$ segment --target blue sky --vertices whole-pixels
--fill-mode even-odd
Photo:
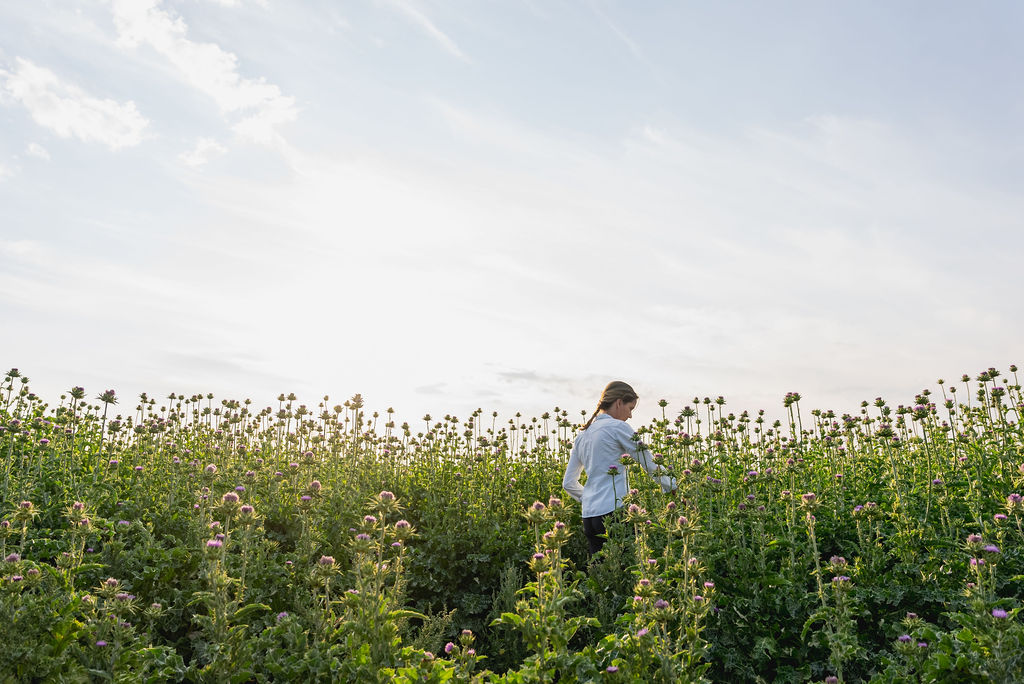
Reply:
[[[1020,362],[1022,210],[1024,90],[1019,83],[1024,7],[1017,3],[762,3],[376,0],[363,2],[244,0],[42,0],[0,4],[0,315],[5,324],[0,360],[27,373],[36,391],[52,400],[73,384],[129,395],[207,392],[269,404],[280,392],[294,392],[309,404],[363,393],[372,409],[393,406],[403,419],[482,409],[530,415],[554,408],[589,409],[607,380],[627,379],[643,396],[637,418],[650,416],[659,397],[676,410],[691,397],[725,395],[732,409],[779,411],[784,393],[800,390],[809,406],[851,411],[879,394],[900,403],[936,380]]]

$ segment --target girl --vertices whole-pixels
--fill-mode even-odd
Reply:
[[[581,502],[584,532],[588,541],[589,554],[593,555],[600,550],[606,539],[603,519],[622,505],[621,498],[630,490],[624,468],[620,464],[620,457],[628,456],[639,462],[649,474],[659,480],[663,491],[668,492],[677,488],[674,478],[656,475],[658,467],[653,461],[651,452],[633,439],[634,431],[625,421],[630,418],[638,402],[638,395],[627,383],[613,380],[603,391],[595,411],[575,440],[563,479],[563,486],[570,496]],[[581,486],[579,479],[583,470],[588,474],[586,484]],[[618,470],[623,475],[611,475]]]

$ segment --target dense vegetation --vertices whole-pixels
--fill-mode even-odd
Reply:
[[[1007,377],[994,369],[922,392],[904,407],[876,400],[850,415],[801,410],[799,394],[786,394],[784,422],[727,410],[724,399],[696,399],[637,429],[653,458],[678,479],[679,489],[666,496],[631,460],[603,476],[632,487],[603,553],[588,562],[577,503],[561,500],[561,476],[577,425],[565,410],[499,425],[494,415],[426,417],[418,425],[396,424],[392,412],[368,414],[359,395],[335,407],[326,398],[313,409],[283,395],[275,408],[199,395],[122,401],[112,389],[96,395],[74,387],[53,408],[31,392],[27,378],[11,369],[0,387],[0,453],[4,453],[0,507],[0,611],[6,648],[0,649],[0,680],[309,681],[996,681],[1024,680],[1024,634],[1018,616],[1024,569],[1022,395],[1014,366]]]

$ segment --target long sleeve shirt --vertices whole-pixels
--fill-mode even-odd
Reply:
[[[651,452],[633,440],[634,431],[628,424],[605,413],[599,413],[588,428],[579,434],[575,439],[563,480],[563,487],[571,497],[581,502],[583,517],[594,517],[609,513],[620,507],[622,497],[628,493],[629,487],[625,469],[619,462],[622,455],[627,455],[637,461],[649,474],[660,482],[663,491],[667,492],[676,488],[676,481],[671,477],[657,474],[658,467],[653,461]],[[614,477],[607,472],[612,465],[619,467],[621,474]],[[587,474],[586,484],[581,486],[579,479],[584,469]]]

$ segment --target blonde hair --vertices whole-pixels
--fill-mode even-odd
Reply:
[[[629,384],[621,381],[612,381],[604,388],[596,409],[590,418],[584,425],[582,430],[586,430],[589,427],[600,411],[609,409],[614,403],[620,399],[627,403],[635,401],[639,398],[637,394]]]

